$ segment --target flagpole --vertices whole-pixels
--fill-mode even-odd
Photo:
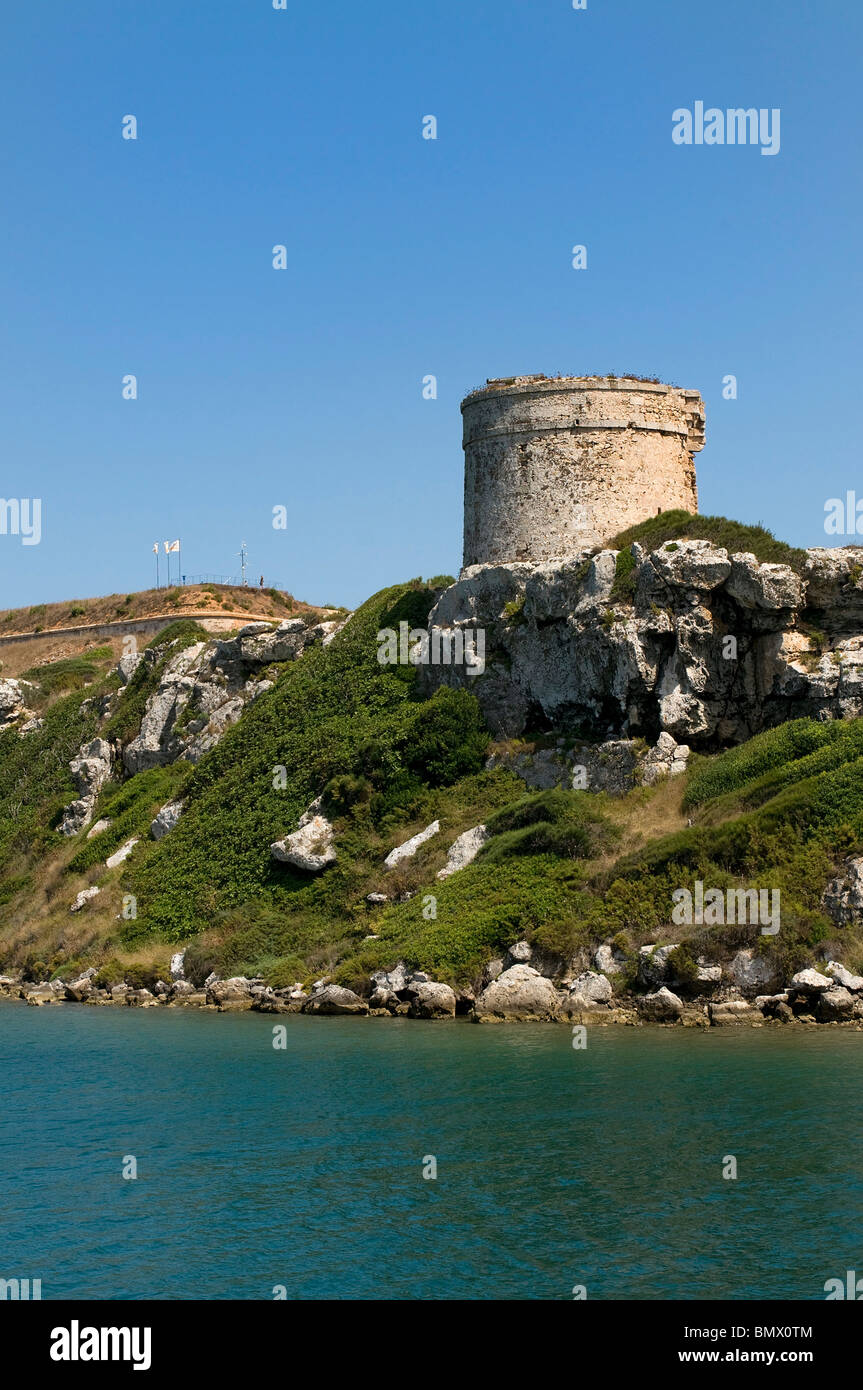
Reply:
[[[156,587],[158,591],[160,586],[159,579],[159,552],[158,543],[154,547],[156,566]]]

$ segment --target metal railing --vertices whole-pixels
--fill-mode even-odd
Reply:
[[[215,574],[200,574],[196,575],[181,575],[180,586],[187,586],[195,584],[213,583],[225,586],[252,589],[274,589],[285,593],[289,592],[286,586],[277,581],[270,581],[264,576],[263,586],[258,582],[248,582],[244,586],[240,577]],[[160,587],[175,587],[175,585],[163,585]]]

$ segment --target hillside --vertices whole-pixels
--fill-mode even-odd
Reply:
[[[792,718],[724,750],[688,754],[669,736],[587,736],[581,718],[546,718],[509,739],[489,729],[481,702],[465,682],[430,689],[415,667],[380,664],[378,630],[423,627],[459,589],[448,580],[412,581],[374,595],[347,621],[320,622],[317,611],[217,638],[184,620],[154,638],[137,662],[118,672],[106,653],[31,671],[29,732],[16,723],[0,735],[0,967],[32,979],[71,979],[92,965],[102,986],[170,981],[170,956],[185,948],[185,975],[199,991],[208,976],[241,976],[286,993],[324,977],[368,1000],[372,974],[404,965],[453,988],[460,1012],[526,961],[559,1002],[573,979],[585,980],[575,1002],[590,1013],[594,988],[616,1018],[669,983],[690,1013],[743,1001],[749,1018],[755,993],[779,997],[798,970],[838,961],[853,974],[863,968],[863,898],[855,891],[856,858],[863,848],[863,719]],[[672,905],[701,882],[717,890],[766,890],[781,893],[781,931],[765,935],[757,923],[674,923]],[[315,817],[304,852],[325,858],[323,870],[286,862],[270,849],[296,835],[304,813]],[[454,843],[479,827],[470,853],[444,878]],[[417,833],[430,830],[418,849],[388,869],[383,860]],[[590,790],[573,790],[572,769],[590,767]],[[152,822],[168,806],[168,831],[153,839]],[[79,894],[94,889],[78,910],[69,912]],[[127,858],[105,865],[132,841]],[[642,948],[675,946],[666,956]]]
[[[295,600],[291,594],[275,589],[213,583],[177,585],[122,594],[39,604],[29,607],[0,610],[0,636],[5,637],[19,633],[48,632],[54,629],[126,620],[170,613],[176,615],[211,608],[216,617],[222,611],[238,616],[282,618],[288,614],[308,611],[314,606]]]
[[[82,656],[99,661],[98,651],[104,649],[117,660],[125,649],[124,638],[147,629],[154,632],[160,618],[163,625],[189,614],[204,622],[210,631],[225,630],[251,620],[280,619],[313,615],[323,619],[347,610],[310,605],[281,590],[215,583],[164,588],[0,611],[0,675],[16,677],[41,664]]]

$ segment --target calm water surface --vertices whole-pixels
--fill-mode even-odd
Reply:
[[[824,1298],[824,1280],[863,1267],[863,1145],[859,1109],[863,1078],[863,1034],[849,1031],[593,1029],[585,1051],[574,1051],[566,1026],[508,1026],[218,1014],[190,1010],[28,1006],[0,1002],[0,1277],[42,1278],[43,1297],[268,1299],[280,1283],[291,1298],[568,1299],[578,1283],[595,1299]],[[723,1156],[736,1155],[739,1178],[722,1180]],[[287,1050],[272,1048],[274,1022],[287,1028]],[[137,1181],[120,1176],[125,1154],[138,1160]],[[437,1159],[437,1180],[422,1179],[426,1155]]]

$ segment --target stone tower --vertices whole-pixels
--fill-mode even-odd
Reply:
[[[600,544],[626,528],[668,509],[698,510],[694,456],[704,445],[704,406],[699,392],[632,378],[596,377],[549,378],[541,375],[490,380],[462,401],[465,461],[464,565],[517,561],[541,561],[569,556]]]

